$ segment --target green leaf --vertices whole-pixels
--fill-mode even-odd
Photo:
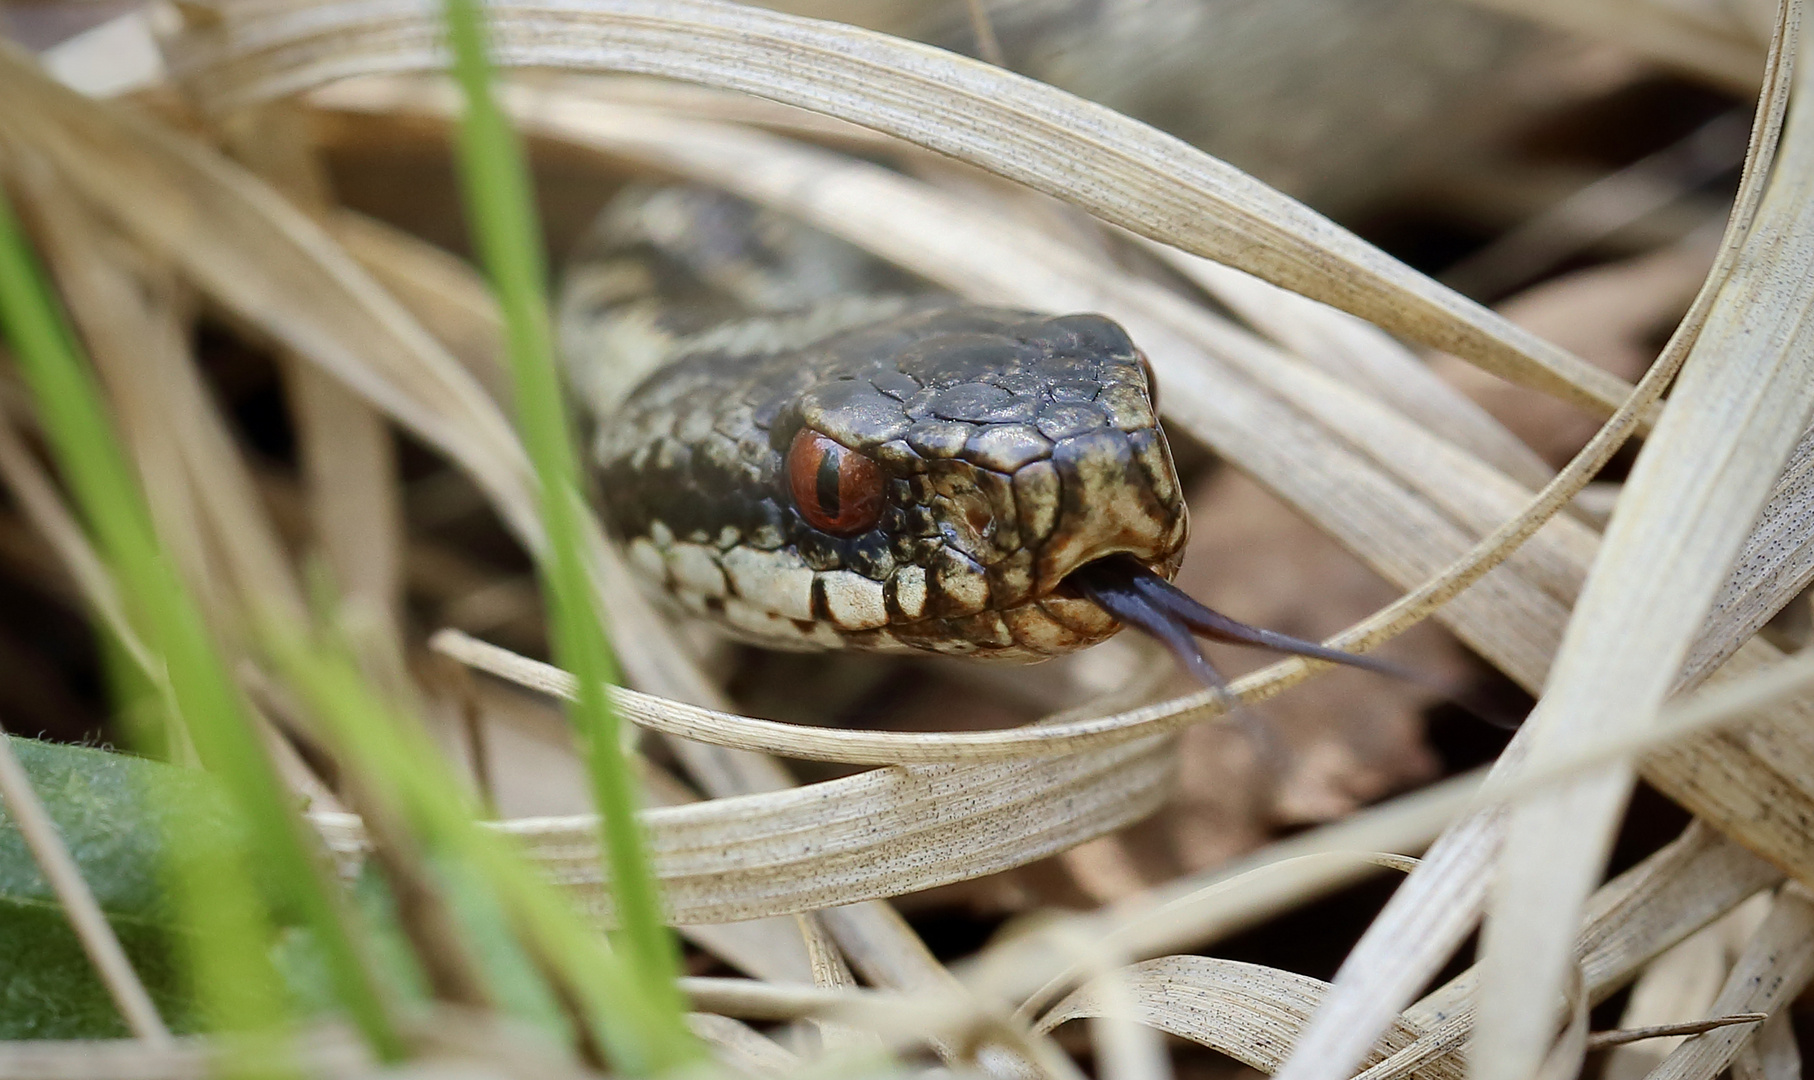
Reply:
[[[177,919],[161,871],[164,830],[179,825],[216,844],[243,844],[244,829],[237,827],[216,784],[203,774],[105,750],[47,743],[9,736],[9,741],[109,921],[145,926],[172,926]],[[0,804],[0,900],[10,904],[35,903],[57,907],[57,902],[5,806]]]
[[[210,775],[125,754],[6,736],[84,877],[167,1023],[176,1031],[198,1030],[195,1005],[185,991],[175,933],[182,913],[170,890],[164,829],[181,828],[211,849],[245,846],[250,831],[234,815],[222,787]],[[105,1038],[129,1034],[4,804],[0,802],[0,1039]],[[508,919],[483,883],[455,862],[436,862],[444,888],[505,1012],[536,1024],[558,1038],[567,1035],[565,1018],[508,927]],[[427,996],[384,880],[368,867],[353,895],[371,932],[372,964],[392,989],[419,1003]],[[298,1012],[318,1015],[337,1004],[326,957],[314,936],[294,912],[268,949]],[[274,909],[283,911],[272,889],[266,888]]]
[[[0,1039],[89,1039],[129,1037],[129,1031],[59,907],[6,896],[0,900]],[[178,970],[168,933],[160,928],[115,921],[116,935],[167,1025],[179,1033],[195,1030],[195,1017]]]
[[[180,826],[216,845],[243,845],[244,830],[237,826],[215,784],[201,774],[101,750],[7,737],[91,889],[168,1024],[180,1031],[195,1027],[178,972],[172,935],[177,915],[165,884],[163,829]],[[121,1037],[128,1033],[6,807],[0,803],[0,1039]]]

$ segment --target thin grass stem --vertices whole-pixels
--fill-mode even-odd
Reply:
[[[618,937],[670,1040],[678,1046],[692,1045],[677,984],[680,957],[674,936],[665,924],[650,861],[635,816],[638,804],[634,778],[620,738],[620,722],[606,692],[619,678],[587,564],[577,453],[555,365],[539,230],[521,147],[493,96],[484,25],[472,0],[447,0],[446,15],[457,75],[466,99],[460,142],[464,193],[473,235],[503,310],[521,434],[538,475],[546,541],[537,561],[551,613],[554,653],[579,679],[579,695],[569,713],[584,749],[601,824],[603,846],[621,929]]]

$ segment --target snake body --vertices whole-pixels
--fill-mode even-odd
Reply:
[[[652,593],[745,639],[771,647],[914,650],[1028,662],[1104,640],[1121,624],[1066,578],[1093,562],[1120,555],[1169,580],[1181,557],[1188,517],[1144,361],[1120,326],[1096,314],[1051,315],[961,303],[819,231],[720,193],[691,187],[631,188],[606,208],[566,272],[559,308],[560,332],[571,383],[595,422],[592,450],[605,522]]]

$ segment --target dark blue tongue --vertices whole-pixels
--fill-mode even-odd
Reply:
[[[1375,658],[1348,653],[1308,641],[1241,623],[1211,610],[1129,556],[1118,555],[1091,562],[1068,576],[1086,597],[1120,621],[1154,636],[1173,652],[1182,664],[1212,688],[1225,684],[1204,656],[1193,635],[1228,643],[1252,646],[1351,666],[1419,683],[1428,681],[1417,673]]]
[[[1116,555],[1087,564],[1067,577],[1090,600],[1117,619],[1158,639],[1205,685],[1219,689],[1226,684],[1202,653],[1195,636],[1228,643],[1258,647],[1355,667],[1429,687],[1474,716],[1495,727],[1517,729],[1523,717],[1508,714],[1502,705],[1466,688],[1449,685],[1420,672],[1369,656],[1357,655],[1235,621],[1208,608],[1128,555]]]

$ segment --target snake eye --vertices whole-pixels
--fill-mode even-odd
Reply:
[[[793,498],[802,516],[814,528],[836,535],[851,535],[871,529],[881,517],[883,498],[883,477],[876,462],[811,429],[801,429],[792,442],[786,460],[787,477]]]

